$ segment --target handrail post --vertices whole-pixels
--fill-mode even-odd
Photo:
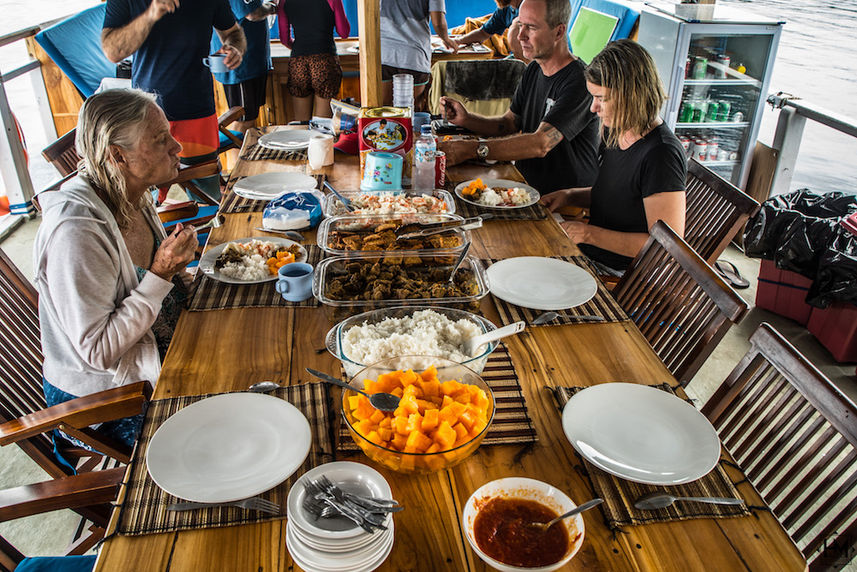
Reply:
[[[793,107],[781,106],[779,112],[779,116],[773,142],[773,148],[779,151],[777,163],[771,186],[771,195],[789,193],[806,121],[806,117],[802,115]]]
[[[32,198],[34,194],[33,187],[27,164],[26,154],[17,130],[17,126],[9,105],[2,75],[0,75],[0,117],[3,127],[3,134],[0,138],[0,170],[10,204],[10,210],[12,214],[22,215],[32,218],[35,214]]]

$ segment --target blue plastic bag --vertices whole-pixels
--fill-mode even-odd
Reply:
[[[323,217],[321,202],[323,195],[318,191],[289,191],[270,201],[263,211],[263,226],[268,229],[281,230],[301,230],[316,227]]]

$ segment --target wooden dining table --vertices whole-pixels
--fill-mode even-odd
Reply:
[[[580,469],[581,461],[563,432],[560,414],[549,386],[588,386],[619,381],[643,384],[676,383],[631,320],[531,328],[506,340],[539,441],[525,452],[518,445],[484,445],[465,461],[449,469],[425,475],[400,474],[376,465],[406,510],[396,514],[395,545],[380,570],[403,571],[487,570],[486,566],[471,549],[462,529],[462,510],[469,496],[481,485],[502,477],[521,476],[542,480],[566,492],[577,504],[594,497],[590,482]],[[339,361],[327,352],[317,353],[331,324],[324,308],[243,308],[182,313],[152,399],[243,390],[256,381],[274,379],[288,385],[310,381],[303,368],[339,372]],[[620,533],[608,529],[598,509],[584,513],[585,535],[582,547],[564,570],[804,570],[807,562],[772,513],[761,509],[737,518],[701,518],[624,527]],[[255,524],[136,536],[110,535],[99,552],[96,571],[260,571],[297,569],[286,548],[286,518]],[[534,221],[489,220],[473,233],[472,253],[478,257],[500,259],[519,256],[570,256],[580,253],[555,220],[550,217]],[[295,161],[239,160],[229,180],[261,173],[285,171],[324,173],[335,188],[343,190],[359,188],[358,158],[337,152],[334,165],[312,172],[305,163]],[[211,231],[208,247],[239,237],[261,236],[262,213],[227,214],[225,225]],[[486,166],[467,164],[447,169],[459,180],[480,177],[522,179],[512,164]],[[735,466],[727,471],[748,505],[765,508],[765,503]],[[482,314],[498,324],[498,312],[488,295],[481,303]],[[349,456],[350,460],[373,465],[362,453]],[[251,130],[245,140],[245,149],[256,141],[258,134]],[[314,232],[305,232],[307,243],[314,243]]]

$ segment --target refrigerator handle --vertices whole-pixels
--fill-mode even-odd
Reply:
[[[674,71],[675,85],[674,93],[679,94],[679,98],[675,99],[669,98],[667,106],[667,117],[664,118],[667,123],[667,125],[674,129],[678,118],[678,113],[681,103],[682,85],[685,72],[685,68],[684,65],[678,65]]]

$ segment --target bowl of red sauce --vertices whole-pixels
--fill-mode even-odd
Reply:
[[[568,518],[555,524],[545,531],[528,525],[532,522],[546,522],[573,509],[576,505],[565,493],[544,482],[527,478],[512,477],[492,481],[477,489],[468,499],[463,512],[464,529],[469,543],[478,556],[490,566],[504,572],[549,572],[557,569],[568,563],[581,547],[584,536],[584,523],[581,515]]]

